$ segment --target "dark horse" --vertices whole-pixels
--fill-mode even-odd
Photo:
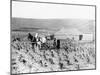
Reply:
[[[37,43],[36,38],[29,33],[28,34],[28,39],[31,43],[32,41],[32,45],[33,49],[35,44],[37,47]]]
[[[29,39],[32,43],[33,40],[33,37],[29,32],[28,35],[28,41]]]

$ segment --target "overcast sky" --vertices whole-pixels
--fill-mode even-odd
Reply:
[[[12,17],[17,17],[26,18],[41,19],[52,19],[56,18],[57,20],[57,18],[64,19],[68,18],[75,19],[89,19],[94,20],[95,18],[95,7],[89,6],[83,6],[69,5],[54,4],[39,3],[24,2],[20,2],[12,1]]]

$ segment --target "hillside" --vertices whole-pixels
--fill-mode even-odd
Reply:
[[[14,18],[13,16],[12,21],[12,30],[23,30],[21,31],[25,30],[23,31],[27,30],[31,31],[29,30],[33,30],[36,29],[34,30],[41,29],[47,29],[52,31],[56,31],[63,27],[67,29],[74,28],[78,29],[80,32],[85,33],[93,33],[95,30],[95,21],[91,20],[81,19],[34,19],[20,18]]]

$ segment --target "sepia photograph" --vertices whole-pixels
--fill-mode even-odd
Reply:
[[[12,0],[11,3],[11,74],[28,74],[52,72],[65,72],[70,71],[89,70],[95,70],[96,68],[96,9],[95,5],[88,5],[74,4],[45,2],[29,1],[22,1]]]

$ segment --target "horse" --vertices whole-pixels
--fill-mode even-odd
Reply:
[[[28,33],[28,40],[31,42],[33,49],[35,45],[37,46],[37,42],[36,44],[37,41],[36,35],[35,37],[33,36],[31,35],[33,34]]]
[[[46,43],[46,38],[43,36],[39,36],[37,32],[34,37],[29,33],[28,36],[28,41],[29,39],[32,43],[33,48],[35,46],[39,48],[41,48],[41,45],[45,43]]]
[[[29,32],[28,35],[28,41],[29,39],[32,43],[33,40],[33,37]]]
[[[42,36],[43,37],[39,37],[37,43],[38,47],[41,48],[41,45],[45,43],[46,43],[46,38]]]

